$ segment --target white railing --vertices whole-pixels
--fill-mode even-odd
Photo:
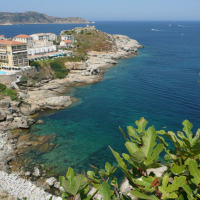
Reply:
[[[17,82],[11,82],[11,86],[12,84],[16,90],[17,89],[18,91],[19,88],[16,83]]]

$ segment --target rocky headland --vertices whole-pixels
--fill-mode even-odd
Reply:
[[[57,134],[54,134],[47,136],[38,137],[33,133],[29,133],[28,131],[32,123],[45,123],[42,121],[36,121],[30,116],[39,112],[43,109],[61,109],[69,107],[73,103],[74,99],[71,97],[65,95],[69,86],[89,84],[95,83],[102,80],[104,71],[103,70],[118,63],[117,59],[122,58],[126,58],[137,55],[137,48],[144,48],[137,41],[122,35],[114,35],[106,34],[107,37],[112,44],[112,50],[99,52],[100,51],[92,51],[88,52],[88,59],[84,62],[65,62],[66,69],[70,69],[70,72],[65,79],[54,79],[48,78],[37,83],[29,82],[25,84],[21,84],[18,93],[18,98],[21,101],[12,101],[7,97],[0,101],[0,178],[0,191],[7,191],[12,196],[21,198],[26,197],[31,200],[45,200],[50,198],[51,194],[47,192],[53,192],[54,195],[52,199],[61,199],[59,196],[62,189],[56,178],[47,175],[47,171],[50,170],[43,165],[38,165],[36,162],[34,167],[28,171],[25,170],[24,165],[28,165],[27,161],[19,162],[19,156],[26,152],[34,150],[43,153],[57,147],[53,143]],[[97,194],[97,199],[102,199],[102,196]],[[130,188],[127,184],[125,188]]]

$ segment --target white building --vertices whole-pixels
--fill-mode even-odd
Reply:
[[[0,40],[5,40],[5,35],[0,35]]]
[[[13,40],[16,41],[27,43],[27,48],[33,48],[33,38],[30,36],[24,34],[20,34],[20,35],[14,37]]]
[[[49,40],[49,35],[47,35],[44,33],[39,33],[30,35],[33,39],[33,40],[37,40],[41,41],[47,39],[45,40]]]
[[[49,46],[53,46],[53,42],[51,41],[49,41],[45,39],[46,40],[39,41],[41,40],[34,40],[33,43],[35,48],[38,47],[44,47]]]
[[[56,50],[56,45],[53,45],[51,46],[38,47],[32,48],[27,49],[28,55],[28,56],[41,55],[48,53],[55,52],[56,52],[57,48]]]
[[[52,41],[57,41],[57,35],[53,33],[46,33],[46,35],[49,35],[49,40]]]
[[[61,41],[60,44],[60,46],[65,47],[73,47],[73,42],[70,40],[64,40],[66,41]]]
[[[35,34],[32,34],[31,37],[33,37],[33,40],[40,40],[38,41],[47,40],[52,41],[57,40],[57,35],[53,33],[39,33]]]
[[[74,35],[61,35],[61,41],[71,40],[72,42],[73,44],[75,40],[74,39]]]

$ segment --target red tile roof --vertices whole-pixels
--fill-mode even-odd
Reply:
[[[1,40],[0,41],[0,45],[3,45],[1,44],[6,45],[22,45],[26,44],[26,43],[15,41]]]
[[[6,36],[4,35],[0,35],[1,36]]]
[[[15,38],[31,38],[31,36],[23,34],[21,34],[14,37]]]
[[[71,40],[67,40],[62,42],[68,43],[72,43],[72,41]]]

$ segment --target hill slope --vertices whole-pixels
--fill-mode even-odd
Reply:
[[[88,21],[78,17],[70,17],[62,18],[49,16],[45,14],[34,12],[13,13],[5,12],[0,12],[0,24],[39,24],[58,23],[89,23]]]

